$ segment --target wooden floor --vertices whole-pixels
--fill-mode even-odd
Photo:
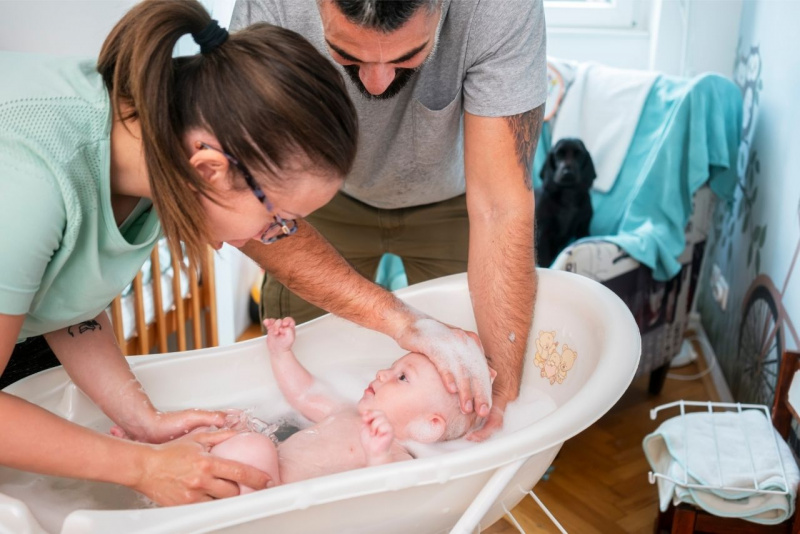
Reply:
[[[652,396],[647,391],[647,377],[636,380],[613,408],[595,424],[564,444],[547,479],[539,482],[533,490],[570,534],[652,533],[657,511],[657,489],[647,481],[648,467],[641,445],[643,437],[654,430],[664,420],[650,421],[649,409],[674,400],[719,400],[709,376],[700,379],[685,381],[668,378],[660,395]],[[531,498],[526,498],[511,512],[527,534],[540,533],[559,533],[557,529]],[[501,520],[484,530],[484,534],[517,534],[518,529],[506,520]],[[685,367],[675,369],[670,372],[686,376],[698,374],[705,370],[701,360]],[[260,326],[254,325],[241,337],[239,341],[261,335]],[[702,349],[699,344],[692,342],[699,354]]]

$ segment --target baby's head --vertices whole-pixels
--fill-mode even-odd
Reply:
[[[364,393],[358,405],[359,409],[372,409],[384,412],[392,425],[396,438],[402,440],[408,439],[425,443],[444,441],[460,438],[476,425],[478,418],[474,411],[469,414],[463,414],[460,408],[458,395],[447,391],[435,366],[426,356],[418,353],[409,353],[394,362],[390,368],[379,371]],[[488,365],[484,371],[490,372]]]

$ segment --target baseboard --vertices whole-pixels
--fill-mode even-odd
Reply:
[[[688,322],[688,329],[694,331],[697,340],[701,345],[700,356],[703,359],[707,369],[712,369],[709,373],[720,400],[720,402],[734,402],[734,400],[729,387],[719,364],[713,348],[702,325],[701,319],[699,313],[691,313]]]

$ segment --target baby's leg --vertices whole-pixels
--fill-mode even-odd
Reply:
[[[215,446],[210,451],[213,455],[251,465],[269,474],[273,478],[270,487],[280,485],[279,470],[277,450],[271,439],[265,435],[253,432],[247,432],[238,434]],[[254,489],[240,485],[240,494],[250,493]]]

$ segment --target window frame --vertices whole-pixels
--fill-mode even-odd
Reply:
[[[544,0],[545,17],[549,28],[582,28],[615,29],[621,30],[628,29],[636,29],[639,25],[640,8],[638,0],[610,0],[606,2],[582,2],[562,0]]]

